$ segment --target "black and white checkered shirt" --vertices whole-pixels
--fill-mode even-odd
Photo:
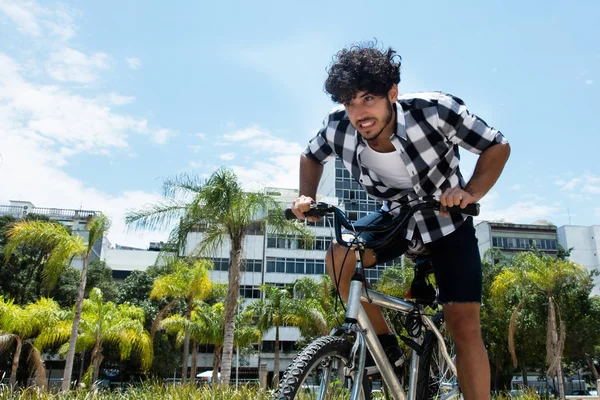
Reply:
[[[370,196],[384,201],[384,209],[396,211],[399,206],[426,196],[440,196],[446,188],[459,187],[464,188],[465,183],[459,168],[459,146],[477,154],[498,143],[508,143],[503,135],[497,130],[488,126],[483,120],[470,113],[461,99],[448,94],[438,92],[409,93],[399,97],[395,104],[396,114],[396,130],[390,139],[409,172],[413,188],[403,190],[385,185],[375,172],[369,170],[361,163],[360,155],[366,146],[362,137],[351,124],[343,106],[335,107],[325,119],[322,128],[306,147],[304,154],[313,161],[323,164],[336,156],[342,160],[345,166]],[[434,241],[456,230],[467,217],[461,214],[453,213],[447,218],[432,210],[424,210],[416,213],[407,227],[406,238],[412,238],[416,226],[425,244]]]

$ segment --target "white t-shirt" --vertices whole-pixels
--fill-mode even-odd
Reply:
[[[365,148],[360,154],[360,159],[362,163],[366,168],[375,172],[386,186],[399,189],[409,189],[413,187],[408,171],[405,165],[397,151],[393,151],[388,153],[381,153],[374,150],[367,143]]]

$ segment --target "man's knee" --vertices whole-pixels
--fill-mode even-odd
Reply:
[[[480,305],[477,303],[454,303],[444,305],[444,318],[452,339],[457,346],[465,344],[473,343],[481,340],[480,311]]]

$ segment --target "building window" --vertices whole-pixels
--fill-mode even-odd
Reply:
[[[492,243],[493,247],[509,249],[518,249],[529,250],[534,246],[541,250],[557,250],[557,244],[556,240],[552,239],[529,239],[525,238],[503,237],[492,237]]]
[[[328,249],[332,241],[331,237],[325,237],[319,236],[309,243],[300,237],[279,235],[274,235],[267,238],[267,248],[297,249],[310,250],[320,250],[324,251]]]
[[[242,270],[246,272],[261,272],[262,270],[262,260],[258,259],[244,259],[243,262]]]
[[[253,299],[260,299],[261,295],[259,287],[255,286],[245,285],[241,285],[240,288],[240,296],[244,298]]]
[[[283,258],[267,258],[267,272],[273,272],[291,274],[313,274],[320,275],[325,272],[325,261],[322,259],[317,259]]]

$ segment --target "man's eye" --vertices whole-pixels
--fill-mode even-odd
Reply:
[[[371,101],[375,98],[372,96],[366,96],[365,99],[366,102]]]

